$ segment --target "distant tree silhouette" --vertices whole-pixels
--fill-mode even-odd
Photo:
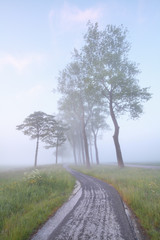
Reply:
[[[58,150],[59,146],[61,146],[65,142],[67,138],[66,139],[65,133],[68,129],[68,128],[64,123],[63,125],[62,121],[57,121],[53,118],[49,120],[47,125],[48,129],[47,134],[44,136],[42,141],[46,143],[46,144],[45,148],[47,149],[52,148],[56,148],[56,165],[58,162]]]
[[[47,123],[48,125],[48,119],[51,118],[51,115],[49,115],[43,112],[39,111],[37,111],[25,118],[23,124],[19,125],[16,126],[16,129],[21,131],[25,134],[23,135],[27,135],[31,137],[31,139],[36,139],[36,147],[35,156],[34,165],[36,168],[37,164],[37,161],[39,145],[39,141],[43,139],[46,135],[47,133],[48,135],[47,129],[48,131]]]

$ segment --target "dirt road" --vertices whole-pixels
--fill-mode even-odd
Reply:
[[[133,240],[138,239],[129,221],[124,209],[124,206],[119,195],[116,190],[107,184],[101,181],[72,170],[70,170],[71,172],[81,184],[81,192],[78,199],[76,203],[73,204],[73,208],[66,213],[62,208],[61,214],[65,217],[53,217],[52,222],[55,222],[54,226],[50,226],[49,233],[47,229],[42,232],[39,232],[39,237],[32,238],[35,240],[45,239],[50,240],[77,240],[81,239],[86,240]]]

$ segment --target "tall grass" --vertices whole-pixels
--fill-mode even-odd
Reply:
[[[36,170],[32,169],[25,171],[2,173],[0,175],[0,240],[23,240],[28,239],[31,234],[52,214],[61,206],[64,201],[66,201],[70,194],[73,189],[75,182],[74,178],[61,167],[59,165],[58,167],[54,166],[55,167],[48,167]]]
[[[116,167],[108,166],[93,167],[90,169],[77,168],[87,174],[93,176],[102,180],[114,186],[118,191],[124,200],[127,204],[133,211],[139,219],[141,225],[146,231],[151,240],[160,240],[160,170],[145,169],[133,168],[125,167],[124,169],[120,169]]]

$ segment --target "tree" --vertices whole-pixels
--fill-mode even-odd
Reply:
[[[90,121],[89,125],[90,123],[90,128],[93,135],[94,147],[95,148],[96,160],[97,166],[100,163],[99,158],[97,143],[97,137],[100,130],[109,129],[109,125],[106,122],[106,117],[102,111],[102,107],[101,109],[99,106],[97,107],[92,108],[94,109],[90,109],[91,113],[90,114],[91,116]]]
[[[47,149],[52,148],[56,148],[56,165],[58,162],[58,150],[59,146],[61,146],[66,140],[65,132],[68,130],[68,127],[60,121],[56,121],[54,118],[54,116],[49,116],[49,118],[47,120],[47,134],[43,137],[42,141],[46,143],[46,144],[45,148]]]
[[[77,51],[75,51],[74,56],[74,61],[67,65],[67,66],[60,74],[58,80],[58,85],[59,83],[58,89],[61,94],[63,94],[63,100],[72,101],[71,108],[72,106],[71,111],[75,113],[74,114],[78,116],[80,125],[79,126],[81,130],[83,138],[84,147],[85,153],[86,166],[90,168],[90,163],[88,146],[88,142],[86,132],[86,126],[88,121],[88,117],[86,114],[87,97],[86,90],[87,89],[84,80],[86,76],[85,75],[84,68],[83,68],[80,56]]]
[[[38,111],[39,112],[34,112],[34,113],[29,115],[24,121],[23,124],[15,126],[17,130],[21,130],[24,134],[25,135],[27,135],[31,137],[31,139],[36,139],[36,144],[35,159],[34,164],[35,168],[37,165],[37,161],[39,145],[39,141],[43,139],[47,133],[46,132],[46,121],[49,115],[45,114],[44,112]]]
[[[82,110],[80,106],[79,100],[79,96],[76,91],[74,91],[62,97],[58,103],[60,114],[61,112],[61,118],[65,119],[69,127],[69,131],[67,131],[67,136],[68,140],[72,147],[73,151],[74,160],[75,164],[80,163],[82,162],[81,159],[83,159],[83,162],[85,164],[86,164],[86,160],[84,148],[84,138],[82,132]]]
[[[141,88],[138,81],[136,77],[139,72],[139,70],[136,63],[129,61],[128,54],[130,49],[130,45],[126,39],[127,31],[122,25],[120,26],[107,25],[105,29],[101,32],[98,28],[98,23],[94,24],[88,23],[88,30],[84,37],[85,41],[85,44],[82,50],[85,61],[88,71],[88,78],[90,78],[90,81],[95,90],[106,102],[106,109],[109,109],[110,114],[114,127],[114,133],[113,137],[115,146],[118,165],[123,168],[124,164],[122,154],[119,142],[119,127],[117,119],[119,116],[127,113],[134,119],[139,117],[142,114],[143,110],[142,102],[148,101],[151,97],[151,95],[148,91],[148,88]]]
[[[60,74],[58,80],[58,89],[63,96],[59,102],[60,110],[64,112],[65,120],[67,115],[68,124],[71,125],[70,136],[69,140],[72,144],[75,162],[77,163],[76,149],[76,145],[78,145],[78,150],[81,148],[83,162],[85,162],[86,166],[90,167],[89,147],[88,140],[91,140],[91,128],[89,134],[88,128],[89,124],[91,126],[91,117],[95,111],[94,110],[95,108],[99,109],[98,113],[101,117],[101,113],[103,110],[104,103],[99,95],[90,81],[90,76],[88,73],[88,68],[82,51],[80,54],[75,48],[72,57],[73,61],[69,64],[67,66]],[[98,156],[97,141],[96,143],[98,131],[94,129],[96,132],[94,136],[95,140],[96,152],[97,157],[96,158],[99,163]],[[79,158],[81,163],[81,156],[79,151]],[[93,123],[93,116],[92,121]]]

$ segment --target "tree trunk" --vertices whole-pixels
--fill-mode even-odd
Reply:
[[[90,168],[90,161],[89,157],[88,144],[86,133],[84,119],[84,115],[83,113],[82,122],[82,128],[84,143],[84,147],[86,159],[86,167],[89,168]]]
[[[35,158],[34,167],[37,167],[37,159],[38,155],[39,141],[39,137],[37,137],[36,147]]]
[[[93,164],[93,160],[92,147],[91,140],[89,145],[90,147],[90,154],[91,164]]]
[[[80,132],[80,138],[81,148],[82,154],[83,164],[85,165],[86,164],[84,150],[84,146],[83,135],[81,131]]]
[[[89,153],[88,149],[88,145],[86,133],[85,128],[83,130],[84,141],[84,145],[86,158],[86,165],[88,169],[90,166]]]
[[[58,162],[58,140],[57,138],[56,149],[56,165]]]
[[[98,166],[99,164],[99,157],[97,143],[97,137],[95,133],[94,134],[94,143],[96,156],[96,162]]]
[[[77,144],[78,158],[78,164],[80,164],[81,166],[82,162],[82,155],[81,152],[82,154],[81,147],[81,141],[80,136],[81,138],[79,131],[77,131]]]
[[[113,137],[115,146],[117,159],[118,165],[120,167],[124,167],[124,163],[123,160],[120,146],[119,141],[119,128],[118,123],[115,116],[113,109],[112,102],[112,98],[110,93],[110,114],[114,125],[115,131]]]
[[[73,136],[73,144],[72,148],[73,146],[73,151],[74,161],[77,166],[77,159],[76,154],[76,150],[74,138]]]

